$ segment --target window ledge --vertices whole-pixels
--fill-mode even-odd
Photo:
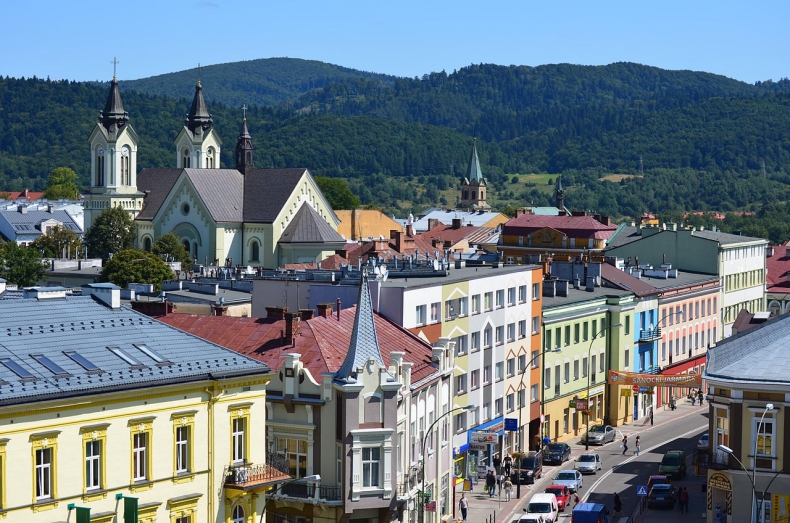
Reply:
[[[153,482],[149,480],[140,480],[130,485],[129,490],[134,493],[139,492],[150,490],[153,488]]]
[[[94,489],[84,493],[82,497],[83,502],[91,502],[96,501],[107,498],[107,491],[99,489]]]
[[[37,500],[34,504],[32,508],[34,513],[39,512],[51,510],[58,507],[59,502],[57,500],[53,500],[49,498],[45,499]]]
[[[192,482],[194,480],[195,474],[191,472],[181,472],[172,478],[172,484],[180,484]]]

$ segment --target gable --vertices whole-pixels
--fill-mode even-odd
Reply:
[[[244,220],[243,214],[244,194],[244,176],[238,171],[234,169],[185,169],[184,171],[213,219],[217,223],[227,222],[240,223]]]
[[[148,221],[153,220],[157,215],[159,211],[179,177],[183,169],[144,169],[137,176],[137,186],[139,191],[145,194],[142,209],[135,219]]]

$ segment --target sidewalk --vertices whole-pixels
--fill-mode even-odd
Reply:
[[[560,467],[544,467],[542,479],[538,480],[535,485],[521,485],[521,499],[516,499],[516,486],[513,487],[513,496],[510,502],[505,502],[504,491],[500,501],[499,497],[489,497],[484,491],[484,480],[475,480],[473,490],[465,494],[469,500],[468,523],[510,523],[518,520],[532,495],[537,492],[542,492],[549,484],[546,478],[553,476],[559,468],[569,468],[573,466],[573,460],[585,451],[585,445],[579,443],[579,437],[567,442],[571,448],[571,460]],[[689,467],[689,473],[685,479],[672,483],[678,485],[687,487],[690,497],[689,514],[681,514],[676,510],[647,509],[641,515],[638,510],[634,514],[633,523],[664,523],[672,520],[682,522],[699,521],[704,518],[706,495],[701,492],[701,485],[706,481],[705,477],[693,476],[693,467]],[[642,425],[643,420],[637,420],[636,424],[628,424],[616,427],[620,439],[627,434],[631,443],[636,435],[671,422],[683,416],[697,412],[707,407],[693,406],[682,397],[677,403],[677,409],[673,411],[662,407],[654,410],[654,425]],[[456,520],[460,520],[461,516],[457,504],[463,492],[463,482],[456,485],[455,506]],[[570,521],[571,507],[560,513],[560,521]],[[625,516],[619,523],[626,523],[630,518]],[[579,492],[585,499],[590,492]],[[614,441],[611,445],[619,445],[618,440]]]

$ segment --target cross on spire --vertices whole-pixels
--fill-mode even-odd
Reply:
[[[116,71],[117,65],[119,62],[115,56],[112,62],[111,62],[113,65],[113,77],[116,78]]]
[[[242,107],[243,112],[243,116],[245,120],[246,118],[246,111],[248,108],[245,103]]]
[[[198,77],[198,83],[200,83],[200,79],[201,67],[199,62],[197,67]]]

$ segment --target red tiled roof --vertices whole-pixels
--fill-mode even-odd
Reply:
[[[11,201],[22,199],[29,201],[34,201],[42,199],[44,194],[43,192],[34,192],[27,189],[21,191],[0,191],[0,194],[7,195],[4,199]]]
[[[554,216],[523,214],[506,222],[503,226],[502,235],[519,235],[523,236],[547,228],[554,229],[572,238],[584,238],[605,239],[611,237],[618,228],[613,225],[605,225],[591,216]]]
[[[769,246],[768,249],[773,249],[773,255],[766,258],[767,275],[766,276],[766,286],[768,292],[779,292],[790,289],[790,281],[787,280],[790,273],[790,256],[787,254],[790,247],[784,246]]]
[[[204,339],[264,362],[273,370],[281,368],[283,354],[298,353],[304,365],[317,380],[322,373],[337,371],[343,363],[350,343],[356,306],[341,310],[339,322],[336,313],[327,318],[319,317],[301,322],[301,332],[293,344],[284,345],[281,333],[285,333],[285,320],[275,320],[218,316],[203,316],[180,314],[171,314],[158,318],[162,322]],[[436,370],[432,363],[432,349],[431,345],[380,315],[374,314],[374,320],[383,362],[389,366],[390,352],[405,352],[404,361],[412,362],[412,383],[432,375]]]
[[[332,255],[324,259],[320,264],[322,269],[339,269],[341,264],[346,266],[353,265],[357,265],[360,258],[364,263],[374,252],[376,257],[382,258],[384,261],[388,261],[397,256],[412,255],[418,250],[422,253],[431,252],[437,249],[432,246],[430,242],[418,235],[413,237],[413,246],[397,251],[394,239],[385,240],[386,246],[382,249],[376,250],[376,244],[382,244],[380,240],[367,241],[361,244],[346,244],[343,249],[346,253],[345,258],[337,254]]]

